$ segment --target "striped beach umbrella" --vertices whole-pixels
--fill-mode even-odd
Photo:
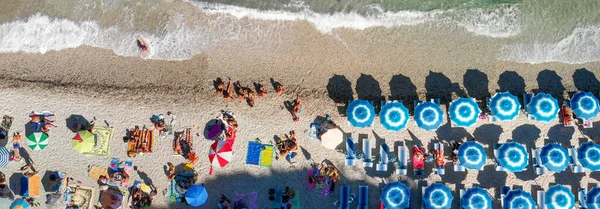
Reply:
[[[477,170],[482,169],[485,164],[487,159],[487,155],[482,145],[474,141],[468,141],[460,145],[458,149],[458,160],[461,165],[468,169]]]
[[[31,208],[30,204],[24,199],[20,198],[21,199],[17,199],[10,205],[9,209],[27,209]]]
[[[375,111],[373,105],[369,101],[365,100],[353,100],[349,105],[346,111],[346,113],[349,123],[353,126],[359,128],[363,128],[371,126],[375,117]]]
[[[591,119],[597,116],[600,109],[599,105],[599,101],[593,94],[589,92],[579,91],[571,98],[571,107],[574,114],[578,117],[587,120]]]
[[[492,198],[487,191],[481,188],[477,187],[473,187],[466,190],[464,194],[462,196],[460,200],[461,206],[464,209],[492,209],[492,202],[493,202]]]
[[[570,209],[575,208],[575,198],[570,189],[562,185],[554,185],[549,188],[545,193],[545,204],[547,209]]]
[[[513,172],[520,172],[525,170],[528,165],[529,154],[526,149],[524,145],[514,142],[509,142],[501,145],[498,149],[498,154],[495,159],[500,163],[500,165],[508,171]]]
[[[380,121],[382,126],[388,130],[393,131],[399,131],[403,129],[407,126],[409,118],[409,113],[407,108],[400,102],[389,102],[381,107],[380,115]]]
[[[501,92],[495,94],[491,99],[489,103],[489,107],[492,113],[492,115],[502,121],[507,121],[514,120],[519,114],[521,106],[517,97],[513,95],[508,92]]]
[[[578,153],[577,155],[578,159],[582,166],[592,171],[599,171],[600,169],[600,145],[593,142],[587,142],[582,144],[581,144],[579,148],[578,149]]]
[[[418,126],[428,131],[435,130],[441,126],[443,119],[444,114],[440,106],[434,102],[428,101],[430,102],[425,102],[420,104],[416,106],[414,118]]]
[[[526,106],[528,110],[528,113],[532,116],[538,121],[547,123],[557,118],[558,112],[559,110],[558,101],[549,94],[540,93],[532,97],[530,101]]]
[[[543,166],[547,168],[549,171],[556,172],[560,172],[566,169],[569,165],[570,157],[566,149],[560,145],[556,143],[552,143],[544,145],[540,152],[540,158]]]
[[[72,138],[72,148],[77,151],[81,153],[90,152],[93,148],[95,144],[95,139],[94,135],[90,132],[86,130],[81,130],[83,131],[78,131],[76,135]]]
[[[512,190],[507,193],[503,200],[504,201],[503,208],[504,209],[534,209],[536,208],[536,204],[531,195],[531,194],[520,189],[516,190]]]
[[[48,144],[48,136],[46,133],[42,132],[35,132],[27,136],[27,146],[33,150],[41,150],[45,148]]]
[[[586,205],[588,209],[600,209],[600,187],[595,187],[588,191],[586,199]]]
[[[410,203],[411,193],[409,188],[404,184],[397,181],[397,182],[388,183],[383,189],[381,194],[380,201],[382,202],[386,209],[404,209],[410,207]]]
[[[472,126],[476,124],[481,110],[478,105],[474,98],[460,98],[450,103],[449,112],[449,116],[451,121],[459,127],[468,127]]]
[[[453,196],[449,188],[443,184],[439,183],[434,183],[426,188],[424,192],[423,199],[424,204],[426,209],[450,209],[452,206]]]
[[[210,172],[208,173],[212,175],[213,169],[214,167],[218,167],[221,168],[225,166],[231,161],[232,157],[232,148],[230,143],[228,143],[224,140],[216,140],[211,146],[209,152],[209,160],[211,163]]]
[[[3,168],[7,166],[9,162],[10,153],[6,147],[0,147],[0,168]]]

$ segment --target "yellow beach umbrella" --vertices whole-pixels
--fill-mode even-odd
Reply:
[[[93,148],[95,144],[94,139],[94,135],[90,132],[86,130],[82,131],[78,131],[74,138],[73,136],[72,145],[73,149],[81,153],[90,152]]]

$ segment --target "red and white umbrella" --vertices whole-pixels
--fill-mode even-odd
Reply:
[[[209,156],[208,156],[211,163],[211,166],[209,174],[212,175],[213,169],[213,167],[219,167],[221,168],[228,164],[231,160],[232,156],[232,149],[231,145],[224,140],[218,140],[212,144],[209,152]]]

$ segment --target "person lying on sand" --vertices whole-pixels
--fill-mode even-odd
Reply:
[[[445,163],[443,149],[442,150],[441,148],[434,151],[435,157],[435,165],[439,168],[443,168],[443,167]],[[440,142],[440,147],[444,147],[443,146]]]
[[[258,88],[257,93],[259,97],[263,97],[267,95],[267,92],[265,90],[264,85],[260,84],[258,84]]]
[[[224,89],[225,89],[225,85],[224,82],[219,80],[217,84],[216,91],[217,94],[219,95],[223,95]]]
[[[458,149],[460,145],[460,143],[453,140],[449,142],[452,147],[452,151],[451,156],[452,160],[454,163],[458,163]]]
[[[254,93],[251,89],[247,89],[247,102],[250,107],[254,107],[255,103],[254,99],[255,99]]]
[[[292,109],[293,120],[296,121],[300,120],[299,115],[302,111],[302,105],[300,101],[299,97],[298,95],[295,101],[294,100],[294,105]]]
[[[33,166],[33,164],[27,164],[20,169],[24,176],[29,177],[31,177],[37,174],[38,172]]]
[[[140,38],[137,38],[136,41],[137,44],[140,49],[140,56],[141,56],[146,53],[149,53],[149,49],[148,46],[144,40]]]
[[[176,176],[175,170],[175,166],[173,164],[169,163],[168,168],[169,166],[168,171],[168,179],[171,180],[175,178]]]
[[[225,100],[233,101],[234,100],[233,95],[233,84],[231,80],[232,79],[229,79],[229,83],[225,92],[223,92],[223,97],[224,95]]]
[[[245,98],[245,90],[246,92],[245,88],[240,85],[239,81],[235,81],[237,82],[234,82],[234,90],[235,90],[237,95],[240,100],[244,100]]]
[[[278,143],[278,147],[280,151],[280,157],[283,158],[287,157],[287,155],[292,155],[292,153],[297,151],[298,147],[297,146],[297,142],[296,135],[294,131],[290,131],[290,135],[288,136],[286,133],[285,137],[286,139],[281,141]]]

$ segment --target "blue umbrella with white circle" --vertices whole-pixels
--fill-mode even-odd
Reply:
[[[400,102],[389,102],[381,107],[380,115],[380,121],[382,126],[388,130],[393,131],[399,131],[405,128],[408,124],[409,116],[408,109]]]
[[[548,123],[553,120],[557,118],[558,112],[559,110],[558,101],[549,94],[540,93],[532,97],[530,101],[526,106],[528,110],[528,113],[538,121]]]
[[[589,92],[580,91],[571,97],[571,107],[574,114],[578,117],[587,120],[591,119],[597,116],[600,109],[599,105],[599,101],[593,94]]]
[[[600,187],[595,187],[588,191],[586,198],[586,205],[588,209],[600,209]]]
[[[513,95],[508,92],[499,92],[494,95],[491,99],[489,103],[489,107],[492,113],[492,115],[502,121],[508,121],[513,120],[519,115],[519,111],[521,107],[521,105],[517,97]]]
[[[599,171],[600,169],[600,145],[593,142],[588,142],[581,144],[580,147],[579,146],[578,151],[577,157],[582,166],[592,171]]]
[[[560,145],[556,143],[552,143],[544,145],[540,152],[540,158],[543,166],[547,168],[549,171],[556,172],[560,172],[566,169],[569,165],[570,157],[566,149]]]
[[[439,183],[434,183],[426,188],[424,192],[423,198],[423,202],[425,206],[425,208],[430,209],[450,209],[452,206],[453,196],[449,188],[443,184]]]
[[[9,162],[10,153],[6,147],[0,147],[0,168],[3,168],[7,166]]]
[[[464,194],[462,196],[460,200],[461,206],[464,209],[492,209],[492,202],[493,202],[492,198],[487,191],[481,188],[477,187],[473,187],[466,190]]]
[[[556,185],[549,187],[549,188],[545,193],[545,204],[547,209],[571,209],[575,207],[575,198],[570,189],[562,185]]]
[[[441,126],[443,119],[444,114],[440,106],[434,102],[428,101],[430,102],[425,102],[420,104],[416,106],[414,118],[418,126],[428,131],[435,130]]]
[[[381,194],[380,201],[382,202],[386,209],[404,209],[410,207],[410,195],[411,197],[410,189],[404,184],[397,181],[397,182],[388,183],[383,189]]]
[[[485,164],[487,159],[487,155],[482,145],[474,141],[467,141],[459,146],[458,151],[458,155],[457,155],[459,163],[467,169],[478,170],[482,169]]]
[[[503,209],[534,209],[536,208],[536,204],[531,195],[531,194],[520,189],[516,190],[512,190],[508,192],[505,196],[503,200],[504,200]]]
[[[498,149],[496,159],[502,167],[508,171],[513,172],[520,172],[525,170],[528,165],[529,159],[529,154],[526,149],[524,145],[514,142],[509,142],[501,145]]]
[[[353,126],[359,128],[363,128],[371,126],[375,117],[375,111],[373,105],[369,101],[365,100],[353,100],[349,105],[346,111],[346,114],[348,118],[349,123]]]
[[[459,127],[468,127],[472,126],[476,124],[481,110],[478,105],[475,99],[471,98],[460,98],[455,100],[450,103],[449,110],[449,116],[451,121]]]

